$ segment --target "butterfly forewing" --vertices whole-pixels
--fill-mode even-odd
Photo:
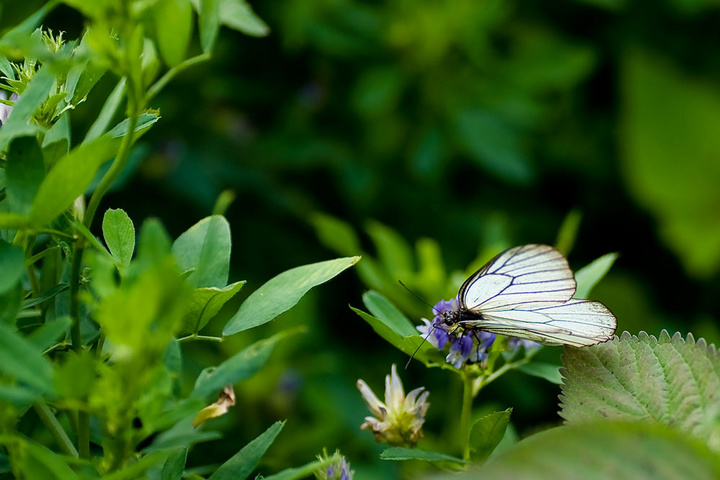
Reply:
[[[545,245],[525,245],[507,250],[496,257],[473,275],[462,285],[458,297],[462,308],[474,313],[482,314],[510,310],[533,310],[538,308],[559,306],[571,299],[576,289],[576,285],[573,274],[569,267],[566,259],[557,250]]]

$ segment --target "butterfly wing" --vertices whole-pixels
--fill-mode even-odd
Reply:
[[[532,310],[515,310],[495,311],[491,313],[483,313],[483,319],[465,321],[459,322],[464,325],[471,326],[493,333],[524,338],[548,345],[568,345],[580,347],[587,346],[606,341],[613,338],[617,325],[617,319],[601,302],[573,299],[561,305],[536,308]]]
[[[497,311],[516,310],[530,310],[543,307],[559,306],[571,299],[576,289],[576,282],[565,257],[551,246],[531,244],[512,248],[498,255],[469,278],[461,287],[458,296],[461,309],[484,315]]]

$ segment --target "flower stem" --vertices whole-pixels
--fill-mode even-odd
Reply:
[[[463,372],[462,376],[463,382],[463,396],[460,422],[460,437],[463,443],[463,460],[468,461],[470,460],[470,436],[471,418],[473,395],[473,377],[466,372]]]
[[[76,458],[78,457],[78,452],[70,439],[48,406],[43,403],[35,403],[33,406],[35,411],[53,438],[65,453]]]
[[[183,343],[195,340],[202,341],[221,342],[225,341],[223,337],[208,336],[195,334],[192,334],[178,339],[178,343]]]

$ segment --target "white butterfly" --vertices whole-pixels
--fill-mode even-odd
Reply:
[[[551,246],[531,244],[509,249],[498,255],[465,281],[458,293],[458,308],[440,312],[441,323],[448,327],[460,326],[467,330],[475,329],[510,336],[519,337],[550,345],[568,345],[580,347],[596,344],[613,338],[617,325],[617,319],[602,303],[572,298],[576,290],[576,282],[565,257]]]

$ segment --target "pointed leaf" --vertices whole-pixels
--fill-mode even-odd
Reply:
[[[243,480],[248,477],[255,467],[262,456],[272,443],[284,425],[284,422],[276,422],[262,434],[252,441],[226,462],[217,469],[207,480]]]
[[[40,68],[35,74],[21,96],[14,105],[12,113],[4,124],[0,130],[0,149],[4,149],[13,138],[27,136],[33,136],[42,129],[37,125],[29,122],[42,103],[46,100],[55,80],[55,75],[51,72],[49,67],[46,65]]]
[[[387,299],[377,292],[370,290],[363,295],[363,301],[365,305],[372,314],[380,319],[395,332],[402,337],[414,335],[418,335],[418,331],[399,309]]]
[[[188,451],[188,447],[181,447],[173,450],[168,457],[163,466],[161,476],[161,480],[181,480],[184,470]]]
[[[252,36],[260,37],[268,35],[270,30],[266,23],[255,14],[249,4],[244,0],[221,0],[220,7],[220,17],[223,24],[230,28]]]
[[[347,257],[293,268],[278,275],[263,285],[250,295],[226,325],[222,334],[228,336],[267,323],[296,304],[308,290],[329,280],[359,261],[361,257]]]
[[[600,257],[576,272],[575,277],[577,284],[577,288],[574,297],[583,299],[587,298],[592,290],[607,273],[619,255],[616,253],[610,253]]]
[[[400,447],[391,447],[386,449],[380,454],[380,458],[384,460],[404,461],[405,460],[417,460],[433,462],[453,463],[459,465],[466,464],[467,462],[455,457],[440,453]]]
[[[473,454],[473,460],[486,460],[495,449],[503,438],[509,421],[512,408],[506,410],[489,414],[477,420],[472,427],[469,440]]]
[[[97,119],[95,121],[87,133],[83,143],[87,143],[101,136],[107,129],[119,107],[124,97],[125,91],[125,78],[122,78],[117,84],[106,100]]]

